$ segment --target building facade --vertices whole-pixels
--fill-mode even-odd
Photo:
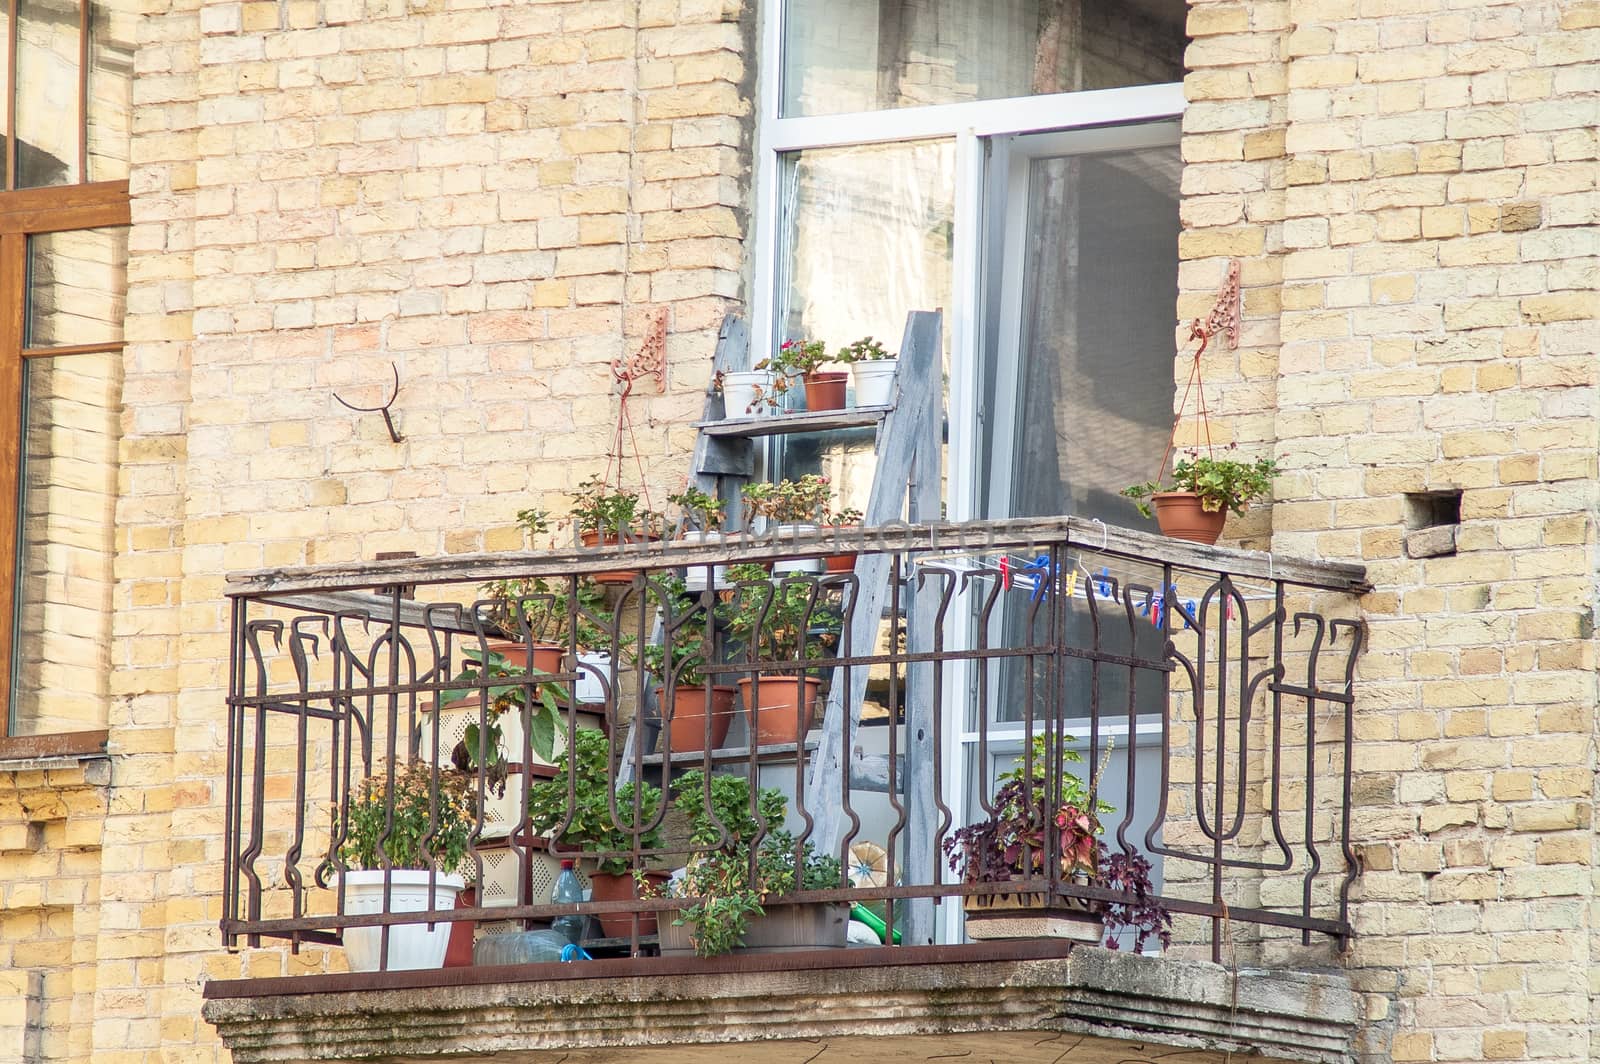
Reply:
[[[524,549],[519,509],[557,510],[627,442],[628,477],[661,499],[683,485],[723,316],[742,312],[758,353],[786,337],[896,337],[908,309],[944,310],[949,434],[945,506],[959,520],[1071,513],[1134,524],[1116,490],[1157,465],[1192,366],[1187,322],[1207,316],[1236,261],[1243,306],[1236,343],[1206,351],[1207,421],[1182,421],[1177,442],[1227,445],[1280,462],[1271,502],[1230,523],[1225,543],[1274,555],[1365,565],[1371,589],[1356,604],[1368,638],[1356,672],[1351,834],[1358,857],[1348,950],[1300,962],[1347,980],[1359,1003],[1347,1058],[1373,1061],[1586,1060],[1595,1056],[1595,641],[1600,227],[1600,6],[1590,0],[1318,0],[963,3],[697,0],[271,0],[98,4],[14,7],[6,192],[0,193],[4,495],[11,636],[0,652],[11,700],[0,771],[0,1059],[185,1064],[229,1059],[200,1002],[205,982],[337,971],[339,950],[221,947],[230,572]],[[663,329],[664,378],[623,391],[613,368]],[[390,393],[398,442],[371,412]]]

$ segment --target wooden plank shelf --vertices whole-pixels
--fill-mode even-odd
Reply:
[[[748,746],[720,748],[707,754],[701,751],[675,753],[668,755],[673,768],[701,766],[709,758],[711,765],[748,763],[751,752]],[[793,743],[759,745],[756,749],[755,756],[757,763],[788,760],[793,761],[798,746]],[[643,765],[661,765],[664,756],[659,753],[643,754]],[[809,738],[804,745],[809,749],[813,749],[819,744],[816,738]]]
[[[877,426],[891,410],[889,406],[851,407],[843,410],[809,411],[697,422],[694,426],[709,437],[746,439],[768,436],[827,431]]]

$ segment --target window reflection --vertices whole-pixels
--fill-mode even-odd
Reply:
[[[122,339],[125,302],[128,230],[126,226],[39,234],[29,240],[28,299],[24,345],[27,349],[116,342]]]
[[[14,79],[16,114],[12,187],[27,188],[126,178],[127,174],[135,9],[123,0],[116,6],[91,4],[86,13],[80,0],[18,0]],[[82,71],[82,56],[87,53],[89,70]]]
[[[784,37],[783,115],[835,114],[1181,81],[1186,4],[1181,0],[945,0],[789,0]]]
[[[80,731],[103,726],[111,669],[111,634],[117,453],[120,425],[122,359],[120,352],[26,359],[21,497],[23,517],[19,542],[11,735]]]

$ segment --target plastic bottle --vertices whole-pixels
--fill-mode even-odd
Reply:
[[[551,897],[552,904],[572,904],[581,903],[585,900],[581,883],[574,869],[575,861],[565,858],[561,863],[561,870],[555,881]],[[579,915],[553,917],[551,924],[551,929],[573,944],[580,942],[587,918]]]

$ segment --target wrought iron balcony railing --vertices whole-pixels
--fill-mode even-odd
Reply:
[[[1016,931],[1053,936],[1072,920],[1083,937],[1156,949],[1172,916],[1170,949],[1238,947],[1223,926],[1250,926],[1256,955],[1350,936],[1347,899],[1357,870],[1350,844],[1353,674],[1363,635],[1354,595],[1366,586],[1359,567],[1286,561],[1059,518],[687,544],[673,543],[256,573],[232,581],[223,935],[230,948],[275,939],[365,949],[376,968],[399,966],[389,940],[420,919],[455,935],[461,961],[478,940],[583,915],[585,953],[644,965],[658,951],[713,947],[721,915],[705,901],[752,896],[771,914],[824,914],[806,945],[837,948],[847,912],[878,932],[884,951],[973,950],[968,940]],[[592,887],[600,871],[629,874],[576,904],[550,900],[561,857]],[[422,914],[401,910],[399,872],[421,868]],[[353,899],[353,870],[377,869],[378,899],[365,911]],[[449,909],[434,891],[454,873],[476,892]],[[987,951],[1057,949],[989,941]]]

